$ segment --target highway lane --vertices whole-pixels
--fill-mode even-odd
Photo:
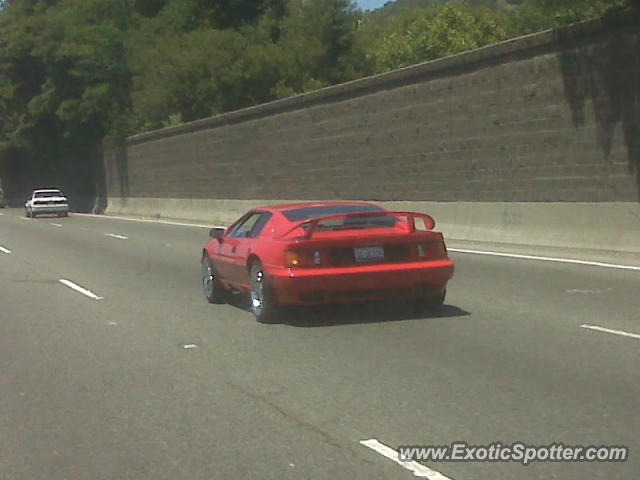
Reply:
[[[238,300],[231,306],[208,306],[199,290],[199,252],[207,237],[207,229],[81,216],[21,220],[21,211],[7,210],[0,218],[0,245],[12,253],[0,253],[0,478],[236,478],[239,474],[253,478],[411,478],[413,474],[358,443],[373,437],[390,446],[409,444],[446,444],[460,439],[472,444],[522,441],[533,444],[623,444],[631,447],[631,461],[621,464],[567,464],[428,463],[429,467],[453,479],[540,478],[637,478],[639,465],[633,454],[638,451],[640,340],[580,328],[584,323],[640,333],[638,302],[640,272],[452,253],[458,268],[442,315],[415,319],[397,303],[304,311],[286,325],[259,326]],[[105,298],[95,301],[59,283],[64,277]],[[185,342],[199,348],[183,349]]]
[[[37,219],[32,223],[16,223],[2,230],[3,242],[14,244],[11,256],[3,258],[1,285],[3,300],[2,331],[2,371],[13,373],[4,377],[2,392],[12,392],[3,406],[3,452],[9,452],[1,463],[0,478],[238,478],[298,478],[305,471],[318,478],[388,478],[376,465],[367,467],[366,455],[356,446],[344,451],[304,424],[269,405],[259,391],[247,390],[228,376],[224,365],[235,352],[221,350],[223,339],[210,342],[205,329],[191,328],[190,322],[199,320],[210,326],[210,309],[200,301],[197,276],[192,276],[178,294],[195,288],[199,311],[172,294],[172,265],[164,266],[161,255],[151,264],[143,251],[138,262],[124,253],[123,244],[80,226],[70,229],[73,219],[65,223],[66,228],[48,231],[46,223]],[[56,283],[58,277],[68,277],[106,297],[101,301],[90,300]],[[197,341],[202,351],[184,351],[179,344]],[[186,253],[197,273],[198,255]],[[83,263],[88,264],[94,275],[83,275]],[[83,240],[100,246],[82,250]],[[27,228],[17,237],[15,228]],[[122,276],[114,280],[115,271],[122,271]]]

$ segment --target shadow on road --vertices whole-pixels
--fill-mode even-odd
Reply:
[[[399,301],[376,302],[362,303],[305,308],[296,308],[289,312],[285,324],[296,327],[320,327],[399,321],[415,320],[424,320],[434,318],[445,318],[467,316],[469,312],[451,305],[445,305],[438,310],[418,312],[407,303]]]
[[[438,310],[417,312],[409,302],[398,300],[390,300],[362,303],[344,304],[310,307],[292,307],[283,312],[283,323],[289,326],[305,328],[374,323],[414,320],[425,320],[437,318],[450,318],[467,316],[471,313],[453,305],[445,305]],[[248,299],[239,295],[234,297],[230,304],[249,313]]]

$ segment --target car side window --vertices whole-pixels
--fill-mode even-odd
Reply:
[[[265,226],[271,218],[272,214],[268,212],[262,212],[260,218],[257,220],[248,236],[248,237],[253,238],[259,236]]]
[[[228,235],[228,237],[253,238],[258,236],[272,215],[267,212],[253,212],[247,216],[247,218],[234,226]]]

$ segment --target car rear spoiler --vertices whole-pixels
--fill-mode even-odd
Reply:
[[[432,230],[435,226],[435,221],[430,215],[416,212],[396,211],[372,211],[370,212],[356,212],[331,215],[304,220],[296,224],[284,234],[278,238],[285,238],[292,232],[299,228],[303,228],[306,230],[303,238],[307,239],[311,238],[319,223],[325,221],[330,220],[352,218],[383,217],[405,217],[407,220],[408,230],[410,234],[416,232],[415,219],[419,218],[423,219],[426,230]],[[304,227],[308,224],[308,228]]]

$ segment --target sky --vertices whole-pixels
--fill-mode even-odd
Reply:
[[[388,0],[356,0],[356,3],[361,9],[366,10],[378,8],[384,5]]]

